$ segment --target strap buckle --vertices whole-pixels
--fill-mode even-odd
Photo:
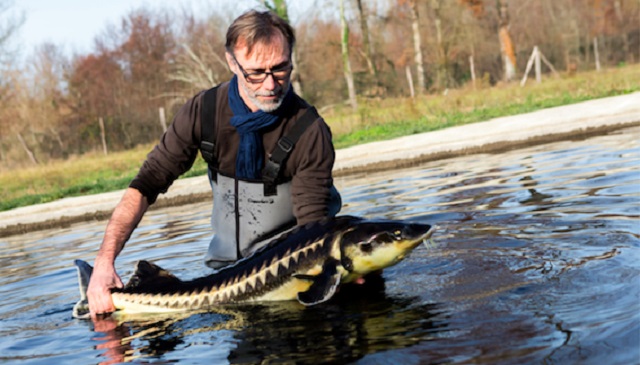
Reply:
[[[283,137],[279,139],[277,143],[280,148],[286,153],[288,154],[292,149],[294,145],[294,142],[290,140],[287,136],[283,136]]]

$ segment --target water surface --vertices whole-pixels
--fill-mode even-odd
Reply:
[[[640,361],[640,128],[586,140],[561,142],[498,154],[481,154],[434,162],[408,169],[337,179],[345,204],[342,213],[375,218],[389,218],[436,224],[438,228],[432,247],[419,247],[405,261],[384,271],[382,281],[371,280],[365,287],[342,290],[334,301],[307,309],[295,303],[268,303],[235,307],[219,312],[122,324],[73,320],[70,312],[79,295],[73,259],[93,260],[106,222],[90,222],[59,229],[0,239],[0,362],[19,364],[84,364],[128,362],[197,364],[306,363],[411,364],[508,364],[517,363],[552,364],[630,364]],[[186,279],[209,274],[202,261],[211,234],[209,226],[210,205],[205,203],[149,212],[116,264],[125,281],[138,259],[150,260]]]

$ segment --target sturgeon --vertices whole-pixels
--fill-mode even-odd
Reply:
[[[421,243],[426,243],[433,233],[431,225],[389,220],[368,220],[352,216],[340,216],[297,227],[277,237],[251,255],[210,275],[188,281],[183,281],[156,265],[143,260],[137,262],[135,272],[123,289],[112,289],[111,296],[118,315],[133,315],[149,313],[162,313],[215,310],[216,305],[265,301],[296,300],[307,307],[330,300],[340,283],[349,283],[367,274],[396,264]],[[81,300],[74,306],[73,315],[77,318],[89,318],[86,290],[93,268],[83,260],[75,260],[78,272]]]

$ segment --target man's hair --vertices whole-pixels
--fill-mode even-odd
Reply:
[[[293,50],[295,42],[295,37],[293,28],[283,19],[274,13],[269,11],[262,12],[255,10],[250,10],[234,20],[227,31],[225,48],[228,52],[232,52],[238,43],[240,42],[247,47],[247,52],[250,53],[255,45],[259,43],[267,44],[271,42],[274,37],[280,34],[285,38],[288,44],[290,55]]]

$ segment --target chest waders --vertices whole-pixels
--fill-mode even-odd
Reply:
[[[280,174],[281,167],[296,143],[307,127],[320,117],[314,107],[309,108],[286,135],[279,139],[262,172],[262,180],[240,179],[234,176],[225,176],[219,172],[215,152],[216,121],[215,117],[216,95],[217,87],[204,92],[201,111],[202,139],[200,149],[203,157],[208,164],[208,174],[213,194],[213,208],[211,222],[214,233],[205,260],[206,265],[213,268],[219,268],[230,264],[262,247],[272,236],[294,226],[296,221],[293,211],[290,181],[282,181]],[[329,214],[335,216],[341,208],[341,197],[332,185]]]

